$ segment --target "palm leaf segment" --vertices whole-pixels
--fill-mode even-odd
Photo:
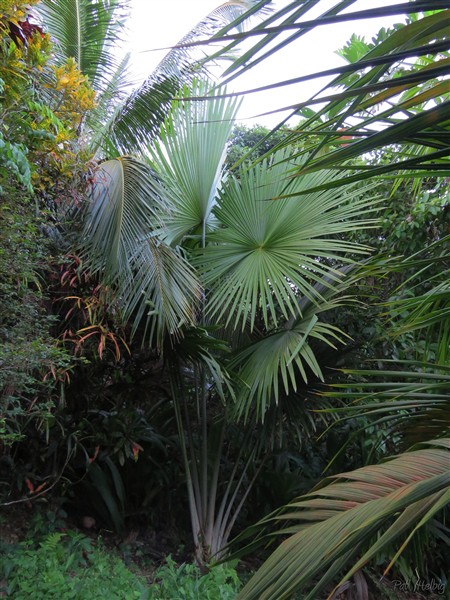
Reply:
[[[147,149],[152,166],[157,172],[174,209],[164,215],[164,237],[170,243],[179,243],[187,236],[193,237],[204,246],[206,230],[212,226],[212,210],[216,202],[217,192],[221,185],[226,149],[226,144],[231,132],[239,103],[234,99],[222,99],[211,96],[208,101],[195,102],[195,96],[203,96],[211,93],[211,84],[196,82],[189,88],[183,88],[182,93],[186,96],[194,97],[194,101],[175,101],[160,131],[159,138]]]
[[[348,384],[335,383],[329,386],[333,389],[342,391],[326,391],[322,394],[327,397],[346,398],[353,402],[344,408],[328,409],[336,413],[346,413],[346,418],[364,415],[371,418],[370,422],[362,426],[360,431],[375,425],[382,426],[382,436],[387,438],[400,433],[404,447],[423,440],[448,435],[450,419],[450,367],[417,361],[386,360],[386,369],[371,370],[351,369],[342,371],[354,377],[351,383],[352,391],[348,391]]]
[[[440,439],[426,444],[423,448],[408,452],[379,465],[373,465],[325,479],[312,492],[293,501],[278,513],[259,525],[288,519],[293,525],[276,533],[290,536],[275,551],[238,596],[239,600],[268,600],[275,597],[279,600],[288,599],[295,590],[307,590],[305,599],[314,600],[342,570],[345,564],[363,553],[341,581],[346,580],[369,560],[382,548],[408,533],[402,547],[407,543],[414,533],[450,501],[450,476],[448,471],[450,439]],[[377,541],[364,551],[370,540],[377,535]],[[325,571],[318,583],[311,583]]]
[[[176,334],[183,324],[194,323],[193,311],[200,292],[199,284],[192,269],[177,249],[167,246],[152,233],[160,224],[156,215],[165,193],[148,166],[131,158],[123,158],[104,162],[97,171],[95,184],[92,189],[92,197],[86,211],[80,245],[81,254],[92,271],[98,273],[105,284],[114,286],[122,305],[124,320],[132,320],[134,331],[143,324],[151,341],[160,346],[166,333]]]
[[[391,268],[395,271],[403,272],[407,269],[415,268],[416,272],[402,284],[397,292],[401,293],[402,289],[407,286],[414,292],[414,296],[392,301],[388,304],[393,316],[396,335],[419,330],[425,333],[427,344],[435,347],[436,362],[441,365],[448,365],[450,360],[450,253],[448,249],[450,245],[450,235],[443,237],[414,255],[403,259],[397,265],[393,264]]]

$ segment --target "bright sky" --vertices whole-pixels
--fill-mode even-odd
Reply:
[[[336,50],[344,45],[352,33],[365,36],[368,40],[382,27],[388,27],[394,23],[405,19],[401,16],[382,19],[374,19],[337,25],[326,25],[303,37],[301,41],[289,45],[287,49],[279,52],[248,73],[240,80],[235,80],[230,86],[231,90],[237,92],[341,65],[345,62],[335,54]],[[164,56],[165,51],[147,52],[155,49],[174,45],[207,14],[221,4],[221,0],[166,0],[159,2],[148,0],[132,0],[132,13],[128,24],[130,32],[129,45],[132,55],[133,74],[142,77],[151,72]],[[276,90],[250,95],[245,98],[239,114],[239,119],[251,126],[255,121],[272,127],[279,122],[285,113],[262,117],[256,117],[261,113],[277,109],[306,99],[323,85],[322,80],[313,87],[309,84],[299,84]],[[346,12],[378,7],[389,4],[395,4],[395,0],[358,0]],[[320,5],[320,13],[338,2],[330,0],[321,0]],[[286,0],[275,0],[274,5],[278,7],[287,3]]]

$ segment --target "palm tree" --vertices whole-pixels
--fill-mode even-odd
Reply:
[[[97,95],[98,108],[87,115],[80,140],[98,158],[109,158],[97,171],[91,191],[94,209],[102,207],[83,232],[83,238],[91,238],[89,256],[93,271],[102,274],[104,284],[119,284],[119,292],[127,308],[124,314],[125,320],[137,309],[138,320],[149,312],[148,303],[158,317],[158,344],[167,330],[174,332],[183,324],[191,322],[199,287],[191,268],[178,251],[161,240],[148,240],[148,232],[156,223],[150,224],[155,214],[154,208],[165,195],[147,166],[129,155],[143,152],[157,132],[175,95],[181,91],[183,84],[199,77],[206,77],[211,52],[205,52],[200,60],[197,51],[183,48],[183,43],[191,42],[201,36],[237,29],[242,32],[247,19],[257,13],[265,14],[264,6],[254,0],[226,2],[210,13],[172,49],[139,88],[131,92],[126,71],[128,56],[117,62],[112,51],[124,30],[124,22],[129,4],[128,0],[41,0],[37,8],[54,41],[56,63],[62,63],[71,57],[75,58],[83,73],[88,75]],[[126,211],[133,211],[135,229],[124,232],[130,236],[139,236],[140,254],[135,253],[136,238],[124,237],[119,241],[117,230],[107,229],[116,238],[96,236],[101,219],[121,220]],[[142,288],[149,294],[145,297],[139,292]],[[110,213],[103,211],[108,203]],[[133,271],[133,281],[131,285],[129,276]]]
[[[192,80],[192,70],[184,68],[175,81],[169,76],[150,80],[108,116],[96,146],[113,156],[122,151],[139,150],[150,159],[147,165],[130,158],[116,158],[100,165],[85,219],[81,248],[93,269],[116,288],[126,318],[133,320],[135,330],[169,356],[171,345],[177,352],[172,362],[171,384],[187,479],[194,539],[202,560],[221,549],[237,516],[232,508],[245,475],[233,473],[236,483],[229,486],[216,513],[221,442],[211,471],[208,467],[208,421],[206,410],[211,397],[234,398],[240,417],[248,416],[256,398],[259,419],[282,394],[292,394],[299,380],[322,374],[310,340],[333,344],[343,335],[318,318],[323,311],[339,304],[337,293],[342,289],[343,265],[353,262],[352,255],[366,249],[342,240],[339,235],[369,224],[370,201],[359,199],[361,191],[343,186],[392,169],[410,170],[413,175],[439,172],[448,146],[448,103],[427,104],[441,97],[447,58],[439,54],[445,50],[448,10],[427,16],[390,35],[378,48],[355,63],[339,70],[332,86],[347,82],[348,73],[363,73],[342,92],[329,92],[324,109],[309,114],[301,132],[293,134],[291,141],[306,150],[293,161],[288,152],[281,152],[225,181],[221,176],[225,119],[232,119],[233,105],[224,101],[227,93],[211,94],[208,88],[199,91],[206,103],[179,102],[155,139],[168,105],[184,76]],[[232,64],[228,74],[238,74],[262,59],[254,55],[285,30],[294,31],[289,41],[330,20],[353,18],[338,14],[352,2],[342,2],[311,24],[297,23],[316,2],[311,0],[291,3],[246,34],[219,30],[214,39],[225,44],[224,51],[231,51],[244,35],[262,36],[262,41]],[[433,473],[407,495],[407,502],[418,501],[423,519],[441,506],[445,490],[442,475],[443,456],[421,449],[415,464],[434,461]],[[430,151],[407,157],[400,153],[398,163],[368,170],[347,161],[382,145],[402,142],[424,146]],[[287,595],[298,582],[283,565],[288,558],[281,550],[272,561],[277,565],[277,577],[270,571],[263,572],[247,586],[242,596],[256,597],[275,584]],[[413,72],[394,77],[388,69],[401,59],[434,52],[439,59],[434,69],[419,66]],[[196,445],[185,408],[192,388],[197,402],[201,434],[200,456],[195,455]],[[372,108],[402,91],[400,109],[407,118],[399,118],[397,108],[392,106],[373,117]],[[321,151],[329,141],[340,141],[342,126],[354,141],[325,155]],[[224,359],[225,345],[213,335],[210,326],[222,327],[233,351],[231,362]],[[444,7],[438,0],[395,10],[432,10]],[[152,108],[154,87],[164,90],[163,111]],[[392,503],[388,497],[389,511],[406,510],[402,524],[411,516],[406,503]],[[337,555],[327,578],[351,556],[350,551]],[[237,395],[226,374],[232,368],[239,375]],[[317,574],[323,555],[317,552],[308,577]],[[184,40],[177,52],[200,46],[199,41]],[[294,546],[290,554],[297,567],[304,565]],[[313,147],[304,137],[312,134],[322,140]],[[308,104],[303,102],[292,108],[296,115]],[[434,504],[428,505],[423,498],[432,491]],[[347,486],[342,499],[355,492],[355,487]],[[269,55],[288,42],[284,41],[264,53]],[[352,542],[360,549],[364,536]],[[382,515],[392,514],[379,503]],[[394,465],[401,472],[404,459]],[[283,25],[271,26],[281,16]],[[377,121],[385,125],[381,131],[374,125]],[[325,99],[312,98],[312,106]],[[358,126],[350,118],[359,117]]]
[[[356,255],[366,253],[366,248],[342,239],[342,234],[370,225],[374,198],[360,189],[348,188],[304,195],[300,208],[288,199],[270,203],[287,189],[290,194],[300,193],[308,186],[334,177],[329,171],[287,181],[293,165],[288,163],[284,151],[272,160],[235,175],[223,176],[226,146],[238,105],[234,99],[225,100],[212,94],[205,102],[175,101],[158,137],[148,148],[147,167],[128,158],[104,162],[98,172],[94,201],[88,207],[81,242],[82,255],[89,265],[114,285],[122,304],[124,318],[133,322],[133,329],[164,354],[168,367],[187,480],[192,527],[199,562],[205,562],[223,549],[249,488],[242,492],[255,451],[254,447],[239,459],[227,486],[221,489],[220,472],[227,420],[219,417],[239,406],[239,416],[248,415],[257,396],[256,417],[262,421],[271,404],[296,389],[296,379],[323,376],[310,340],[332,345],[340,343],[343,333],[320,319],[322,313],[344,302],[338,295],[346,286],[342,265],[353,264]],[[138,202],[135,194],[122,194],[123,187],[136,189],[139,169],[146,169],[153,187],[140,185]],[[190,97],[212,93],[205,83],[184,92]],[[186,310],[172,310],[167,295],[175,298]],[[196,402],[198,423],[194,424],[188,406]],[[255,362],[264,367],[264,379],[256,376]],[[116,177],[115,169],[131,180],[127,185]],[[165,254],[155,263],[155,249],[165,248]],[[208,414],[209,406],[217,416],[213,420]],[[233,385],[229,370],[233,371],[237,380]]]
[[[378,417],[377,426],[400,427],[400,438],[416,444],[403,454],[379,465],[366,467],[326,479],[309,493],[295,500],[246,532],[237,541],[251,537],[252,541],[242,553],[250,552],[260,545],[289,535],[245,587],[238,598],[289,598],[295,590],[305,590],[308,598],[315,598],[340,575],[342,583],[353,575],[377,552],[402,536],[403,541],[398,552],[393,552],[393,562],[418,530],[438,513],[449,500],[448,463],[448,349],[448,271],[444,270],[429,280],[429,290],[393,306],[398,315],[407,309],[409,317],[396,323],[397,332],[425,330],[437,349],[437,364],[423,361],[401,365],[402,370],[360,371],[354,374],[370,380],[365,384],[352,380],[353,395],[342,391],[331,394],[364,400],[363,405],[344,412],[352,417],[356,411]],[[295,154],[300,163],[290,174],[300,178],[329,168],[339,175],[330,181],[311,183],[293,194],[287,188],[280,195],[295,204],[303,196],[389,173],[414,178],[447,174],[448,166],[445,159],[450,152],[448,85],[448,5],[441,2],[416,2],[412,4],[361,12],[379,16],[401,12],[429,11],[421,15],[413,15],[407,25],[387,33],[380,42],[347,66],[266,87],[275,87],[328,75],[337,77],[314,97],[291,107],[291,115],[303,116],[301,124],[282,145],[294,143],[303,149]],[[227,36],[228,49],[244,38],[258,36],[260,41],[228,68],[228,81],[255,65],[288,43],[327,23],[357,18],[358,14],[340,14],[351,2],[340,3],[317,19],[307,21],[307,12],[316,2],[290,4],[245,35]],[[394,154],[388,165],[355,160],[364,154],[389,145]],[[414,268],[420,275],[424,266],[423,256],[407,257],[399,269]],[[429,248],[432,261],[445,265],[446,258],[436,252],[437,248]],[[261,399],[261,377],[255,375],[257,396]],[[277,35],[290,31],[290,38],[276,43]],[[256,360],[249,370],[252,374],[263,362]],[[317,104],[324,104],[317,112],[313,110]]]

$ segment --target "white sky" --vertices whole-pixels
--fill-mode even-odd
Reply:
[[[343,60],[335,54],[336,50],[344,45],[352,33],[365,36],[368,40],[382,27],[388,27],[394,23],[405,20],[402,15],[383,19],[374,19],[337,25],[323,26],[289,46],[247,73],[244,77],[231,83],[228,89],[237,92],[345,64]],[[129,48],[132,53],[132,72],[138,77],[144,77],[153,70],[163,57],[166,51],[147,52],[155,49],[174,45],[207,14],[221,4],[221,0],[166,0],[162,2],[154,0],[131,0],[132,12],[128,23],[129,33]],[[287,113],[261,117],[255,115],[305,100],[325,83],[321,80],[314,86],[302,84],[251,95],[245,98],[238,117],[249,125],[257,122],[273,127]],[[358,0],[346,12],[378,7],[388,4],[395,4],[395,0]],[[329,0],[324,0],[319,3],[321,13],[329,6],[333,6],[338,2]],[[275,8],[285,4],[287,0],[275,0]],[[313,16],[312,11],[306,16],[307,20]]]

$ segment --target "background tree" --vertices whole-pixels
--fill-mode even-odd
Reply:
[[[292,131],[287,127],[282,127],[275,132],[271,133],[270,129],[261,125],[256,125],[249,127],[242,124],[237,124],[233,128],[228,144],[226,162],[227,168],[232,168],[241,164],[244,160],[249,163],[263,156],[282,142]]]

